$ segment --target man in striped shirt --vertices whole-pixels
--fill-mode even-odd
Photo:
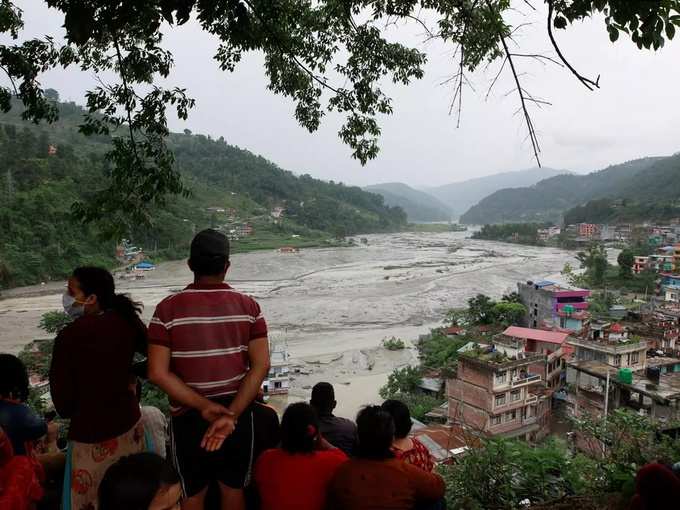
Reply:
[[[266,324],[257,301],[234,290],[223,281],[229,266],[229,244],[225,235],[209,229],[198,233],[192,241],[189,266],[194,274],[194,283],[159,303],[149,326],[149,378],[169,395],[173,412],[171,423],[171,450],[169,455],[180,475],[186,499],[183,510],[203,509],[208,486],[215,480],[219,483],[222,509],[245,509],[243,489],[249,482],[253,461],[255,419],[252,410],[252,404],[269,369],[269,353]],[[211,440],[204,450],[201,444],[209,428]]]

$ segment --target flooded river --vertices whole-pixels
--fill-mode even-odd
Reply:
[[[291,255],[270,251],[234,255],[228,281],[234,287],[255,297],[260,303],[274,338],[287,343],[293,364],[302,370],[292,382],[291,399],[308,398],[310,385],[324,379],[335,383],[341,413],[353,414],[360,405],[377,399],[377,391],[393,368],[415,361],[415,351],[388,352],[378,347],[382,339],[393,335],[411,341],[440,323],[447,309],[464,305],[467,298],[481,292],[495,297],[514,289],[517,281],[557,277],[565,262],[574,263],[573,254],[559,249],[532,247],[466,239],[467,232],[430,234],[384,234],[367,236],[368,244],[351,248],[309,249]],[[47,311],[61,309],[62,284],[6,291],[0,302],[0,351],[17,352],[33,338],[45,336],[37,327],[40,316]],[[118,283],[119,289],[145,304],[144,319],[149,319],[156,304],[165,296],[189,283],[191,275],[184,261],[163,263],[143,281]]]

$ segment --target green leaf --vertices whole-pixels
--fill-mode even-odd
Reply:
[[[666,35],[669,40],[672,40],[675,34],[675,26],[671,23],[666,23],[665,28]]]
[[[615,28],[611,26],[608,29],[610,41],[613,43],[614,41],[615,43],[619,36],[619,31]]]
[[[553,21],[554,26],[558,29],[562,29],[566,28],[567,24],[567,19],[561,16],[556,16]]]

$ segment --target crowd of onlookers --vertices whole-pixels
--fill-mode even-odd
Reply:
[[[25,365],[14,355],[0,354],[0,510],[23,510],[35,508],[74,510],[167,510],[180,507],[184,510],[208,508],[282,510],[400,510],[444,508],[444,484],[426,447],[410,434],[412,421],[408,408],[400,401],[390,400],[360,409],[355,422],[334,415],[336,403],[332,385],[322,381],[313,387],[310,401],[290,404],[281,417],[262,400],[261,387],[270,369],[267,325],[257,302],[223,282],[230,266],[228,238],[215,230],[199,232],[192,242],[188,264],[195,277],[193,283],[159,302],[148,327],[140,320],[140,306],[125,295],[116,294],[113,276],[104,268],[80,267],[73,272],[62,298],[64,310],[74,319],[55,338],[49,373],[50,394],[56,413],[41,417],[28,406],[29,382]],[[659,467],[640,472],[634,508],[648,510],[661,492],[680,501],[679,480]],[[156,408],[140,405],[142,392],[141,379],[148,380],[167,394],[172,409],[169,418]],[[66,437],[60,441],[56,418],[68,425]]]

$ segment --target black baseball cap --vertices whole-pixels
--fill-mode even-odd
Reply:
[[[223,257],[229,259],[230,248],[228,238],[222,233],[213,229],[205,229],[195,235],[191,243],[190,252],[190,258],[196,260]]]

